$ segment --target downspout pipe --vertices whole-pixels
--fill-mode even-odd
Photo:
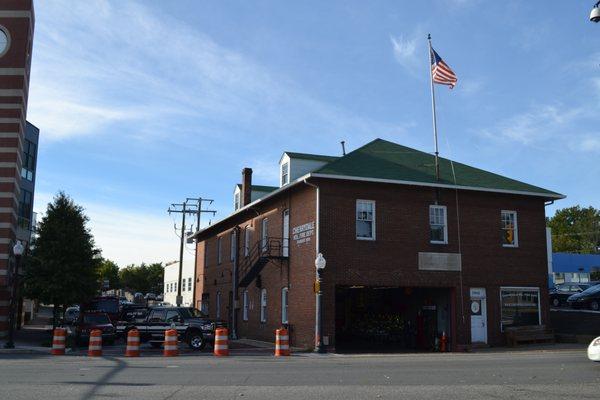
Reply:
[[[302,181],[307,185],[316,188],[316,219],[315,223],[316,225],[316,229],[315,240],[316,246],[315,250],[317,255],[319,254],[320,250],[320,190],[318,185],[308,182],[307,177]]]
[[[239,226],[234,227],[235,238],[234,255],[234,259],[232,277],[232,303],[231,328],[231,339],[234,340],[238,339],[237,332],[237,316],[238,294],[238,284],[239,250],[240,234],[241,230]]]

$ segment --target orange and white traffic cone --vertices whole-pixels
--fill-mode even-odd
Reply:
[[[165,331],[165,338],[164,345],[163,356],[168,357],[179,356],[178,347],[178,335],[176,329],[169,329]]]
[[[126,357],[140,357],[140,340],[139,331],[136,329],[131,329],[127,335],[127,342],[125,354]]]
[[[283,356],[290,356],[289,335],[287,329],[282,328],[276,330],[275,357]]]
[[[95,329],[90,332],[88,352],[88,356],[95,357],[102,356],[102,330]]]
[[[51,353],[53,355],[65,355],[66,332],[66,328],[55,328],[53,336],[52,348]]]
[[[214,356],[229,356],[228,341],[228,329],[224,328],[218,328],[215,333],[214,350]]]

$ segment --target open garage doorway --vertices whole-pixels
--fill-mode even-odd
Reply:
[[[448,344],[451,343],[451,323],[453,316],[451,296],[452,288],[431,288],[409,287],[398,288],[380,287],[336,287],[336,350],[340,352],[397,352],[434,351],[438,349],[441,336],[445,332]]]

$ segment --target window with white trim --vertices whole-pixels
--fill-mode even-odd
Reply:
[[[221,264],[222,260],[221,249],[221,244],[222,240],[221,237],[218,237],[217,242],[217,264]]]
[[[283,186],[289,183],[289,163],[285,162],[287,163],[283,163],[281,167],[281,186]]]
[[[447,210],[446,206],[435,205],[431,205],[429,208],[430,238],[430,242],[434,244],[448,244],[447,216]]]
[[[540,293],[539,288],[535,287],[531,288],[523,287],[500,287],[501,307],[501,331],[508,327],[540,325],[541,321],[540,308]]]
[[[367,200],[356,200],[356,239],[361,240],[375,240],[375,201]]]
[[[236,192],[234,195],[234,210],[238,210],[240,207],[240,192]]]
[[[237,239],[235,230],[231,232],[230,239],[231,240],[230,245],[230,261],[234,261],[235,257],[236,247],[236,243]]]
[[[285,288],[282,288],[281,301],[281,309],[282,315],[281,313],[282,324],[287,324],[288,322],[288,296],[289,290],[287,287],[283,287]]]
[[[267,321],[267,290],[263,288],[261,291],[260,302],[261,306],[260,309],[260,321],[263,323]]]
[[[250,229],[250,225],[247,225],[244,230],[244,256],[247,257],[249,256],[250,246],[250,237],[251,233]]]
[[[249,307],[248,294],[248,290],[244,290],[243,293],[243,319],[244,321],[248,321]]]
[[[505,247],[518,247],[518,239],[517,216],[517,212],[515,211],[501,210],[501,225],[502,245]]]
[[[188,279],[188,291],[192,291],[192,279],[190,276]]]
[[[263,218],[261,225],[261,246],[263,251],[267,250],[268,242],[268,218]]]
[[[216,295],[216,318],[219,319],[220,319],[221,315],[221,293],[219,290]]]

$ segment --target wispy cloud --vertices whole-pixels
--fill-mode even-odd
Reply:
[[[110,131],[133,135],[144,140],[167,140],[165,132],[180,134],[179,139],[214,136],[214,126],[240,127],[238,136],[244,136],[243,126],[264,127],[265,139],[285,129],[303,134],[307,125],[294,122],[311,120],[325,132],[341,131],[362,135],[370,131],[386,132],[396,130],[397,126],[381,123],[346,112],[335,105],[322,102],[286,77],[276,74],[244,54],[228,49],[194,27],[188,26],[167,15],[157,15],[139,2],[131,1],[125,2],[94,0],[83,2],[57,1],[39,3],[32,79],[29,118],[42,127],[46,138],[61,139]]]
[[[527,112],[516,115],[500,122],[491,128],[482,131],[486,136],[495,138],[501,140],[508,140],[527,145],[540,141],[550,139],[555,136],[564,134],[566,130],[571,131],[569,124],[584,113],[583,108],[564,108],[560,106],[552,105],[545,105],[532,108]]]
[[[419,75],[419,71],[426,66],[427,58],[427,53],[425,37],[421,29],[417,29],[414,33],[408,36],[403,34],[398,36],[390,36],[394,58],[406,71],[412,75]]]

